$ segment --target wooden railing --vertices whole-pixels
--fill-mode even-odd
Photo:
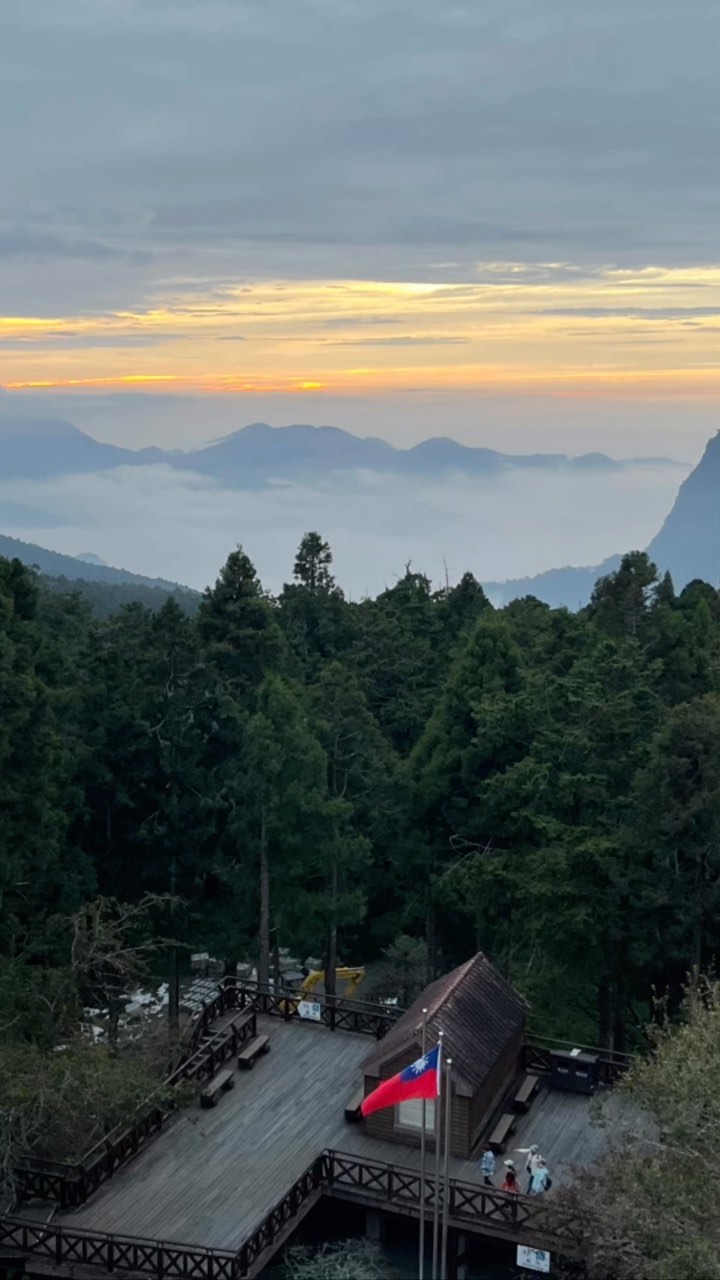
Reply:
[[[324,993],[314,994],[307,997],[309,1001],[318,1005],[320,1009],[320,1022],[316,1025],[322,1025],[331,1030],[342,1030],[363,1034],[369,1034],[380,1040],[405,1010],[396,1007],[355,1000],[347,1000],[340,996],[331,996]],[[260,984],[256,982],[244,982],[237,985],[237,997],[241,1008],[251,1003],[259,1012],[289,1020],[298,1017],[297,1008],[300,996],[297,990]]]
[[[295,1228],[304,1214],[321,1195],[326,1186],[327,1153],[323,1153],[309,1166],[271,1210],[260,1225],[244,1243],[238,1253],[239,1275],[257,1274],[264,1261],[268,1261]]]
[[[238,1253],[173,1243],[163,1243],[120,1235],[72,1229],[54,1224],[43,1225],[12,1218],[0,1219],[0,1248],[37,1261],[45,1259],[54,1267],[68,1269],[66,1274],[72,1274],[75,1266],[93,1267],[108,1273],[126,1273],[152,1277],[156,1280],[238,1280],[242,1275]]]
[[[550,1039],[532,1036],[526,1039],[523,1048],[523,1066],[526,1071],[538,1074],[550,1074],[553,1070],[553,1051],[569,1052],[576,1048],[597,1058],[597,1083],[609,1086],[614,1084],[629,1068],[633,1059],[630,1055],[611,1050],[594,1047],[582,1046]]]
[[[435,1178],[410,1168],[327,1150],[313,1160],[236,1252],[69,1228],[62,1224],[41,1225],[10,1217],[0,1220],[0,1248],[29,1257],[50,1259],[57,1268],[88,1266],[106,1272],[130,1272],[160,1280],[238,1280],[259,1274],[322,1194],[398,1210],[405,1214],[419,1214],[421,1196],[430,1215],[435,1206]],[[551,1247],[564,1255],[574,1254],[578,1239],[541,1200],[510,1194],[457,1179],[448,1180],[448,1220],[453,1227]],[[444,1192],[441,1185],[439,1206],[442,1210]]]
[[[227,1025],[201,1044],[190,1057],[185,1058],[167,1080],[166,1085],[173,1086],[183,1080],[188,1081],[195,1080],[200,1081],[212,1078],[226,1061],[237,1054],[246,1042],[257,1035],[257,1013],[254,1007],[248,1007]]]
[[[551,1237],[558,1243],[571,1248],[575,1238],[570,1230],[559,1231],[556,1216],[541,1200],[509,1193],[456,1179],[450,1179],[448,1186],[448,1217],[451,1223],[482,1231],[508,1235],[514,1239],[546,1240]],[[343,1199],[355,1197],[364,1202],[376,1198],[380,1204],[394,1205],[406,1212],[419,1213],[421,1193],[429,1212],[435,1207],[435,1182],[433,1176],[427,1175],[423,1178],[418,1170],[334,1151],[325,1151],[324,1183],[328,1194],[341,1195]],[[439,1190],[439,1204],[442,1212],[444,1193],[442,1185]]]
[[[131,1123],[118,1128],[102,1139],[77,1162],[67,1163],[28,1158],[15,1171],[16,1197],[21,1202],[34,1198],[55,1201],[64,1209],[79,1206],[124,1164],[133,1157],[161,1130],[171,1114],[171,1109],[149,1098],[138,1109]],[[193,1030],[188,1051],[165,1083],[166,1090],[185,1080],[201,1081],[211,1077],[224,1062],[238,1051],[248,1038],[256,1034],[256,1011],[248,1008],[206,1043],[200,1043],[211,1022],[238,1003],[236,989],[223,987],[204,1007]]]
[[[256,1033],[258,1012],[290,1019],[297,1017],[298,992],[263,986],[257,983],[239,983],[228,977],[221,982],[215,995],[205,1003],[193,1026],[188,1047],[180,1062],[165,1082],[165,1088],[171,1088],[183,1081],[202,1081],[208,1079]],[[139,1109],[131,1123],[118,1128],[101,1140],[77,1162],[58,1162],[28,1157],[15,1171],[16,1196],[19,1202],[35,1199],[55,1201],[64,1209],[78,1207],[164,1127],[172,1110],[149,1098]],[[321,1025],[333,1029],[370,1034],[380,1039],[397,1018],[399,1011],[384,1006],[320,995],[317,1000],[321,1007]],[[238,1016],[206,1040],[212,1023],[232,1010],[238,1010]]]

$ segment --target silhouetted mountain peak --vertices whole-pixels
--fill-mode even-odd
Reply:
[[[659,533],[649,546],[648,552],[661,570],[669,570],[677,586],[682,586],[694,578],[701,578],[716,586],[720,580],[720,431],[709,440],[701,460],[681,486],[674,505]]]

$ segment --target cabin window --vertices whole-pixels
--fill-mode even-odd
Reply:
[[[396,1109],[396,1126],[402,1128],[420,1132],[422,1128],[422,1100],[415,1099],[399,1103]],[[425,1101],[426,1113],[425,1132],[434,1132],[435,1122],[435,1101],[431,1099]]]

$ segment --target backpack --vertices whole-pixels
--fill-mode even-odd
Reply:
[[[545,1189],[546,1191],[550,1190],[552,1186],[552,1178],[548,1175],[547,1180],[546,1178]]]

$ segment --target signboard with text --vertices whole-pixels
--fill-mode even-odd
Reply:
[[[300,1018],[317,1021],[321,1021],[322,1019],[320,1003],[312,1001],[303,1001],[298,1002],[298,1014]]]
[[[517,1251],[516,1262],[519,1267],[532,1271],[546,1274],[550,1274],[550,1266],[551,1256],[549,1252],[532,1248],[524,1245],[517,1245]]]

